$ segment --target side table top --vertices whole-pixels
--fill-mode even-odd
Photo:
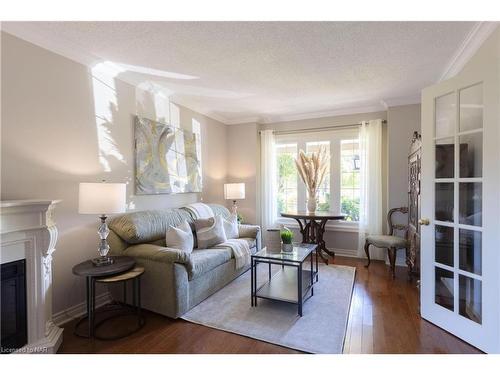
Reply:
[[[136,262],[134,258],[126,256],[113,256],[114,263],[109,265],[99,266],[94,265],[90,259],[74,266],[72,270],[73,274],[80,276],[84,276],[101,277],[113,275],[119,273],[124,272],[134,267]]]
[[[128,271],[119,274],[101,278],[96,279],[97,282],[104,283],[111,283],[125,281],[133,279],[143,274],[145,270],[144,269],[143,267],[137,266],[132,269]]]

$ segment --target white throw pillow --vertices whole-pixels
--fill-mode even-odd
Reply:
[[[227,239],[234,239],[239,238],[239,234],[238,223],[237,215],[233,214],[227,219],[223,218],[223,225],[225,233]]]
[[[194,221],[196,231],[198,248],[201,249],[206,249],[224,242],[227,240],[224,230],[222,215],[218,215],[214,218],[204,219],[198,219]]]
[[[172,248],[181,250],[190,253],[193,251],[194,243],[193,233],[189,224],[186,220],[176,227],[169,226],[166,233],[166,246]]]

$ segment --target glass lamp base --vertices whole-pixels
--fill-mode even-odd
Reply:
[[[93,258],[92,260],[92,264],[93,262],[94,266],[101,266],[110,265],[114,263],[114,259],[112,257],[104,256],[100,256],[102,257]]]

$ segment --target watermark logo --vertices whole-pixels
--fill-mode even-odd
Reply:
[[[48,352],[48,348],[46,347],[39,346],[27,347],[27,346],[20,348],[8,348],[0,346],[0,354],[8,354],[12,353],[25,354],[47,354]]]

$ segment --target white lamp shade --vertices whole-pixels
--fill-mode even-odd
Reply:
[[[224,195],[225,199],[237,200],[238,199],[244,199],[245,197],[245,184],[243,183],[231,183],[227,184],[224,184]]]
[[[80,183],[79,188],[79,213],[84,214],[112,214],[125,212],[126,208],[126,184],[122,183],[102,183]]]

